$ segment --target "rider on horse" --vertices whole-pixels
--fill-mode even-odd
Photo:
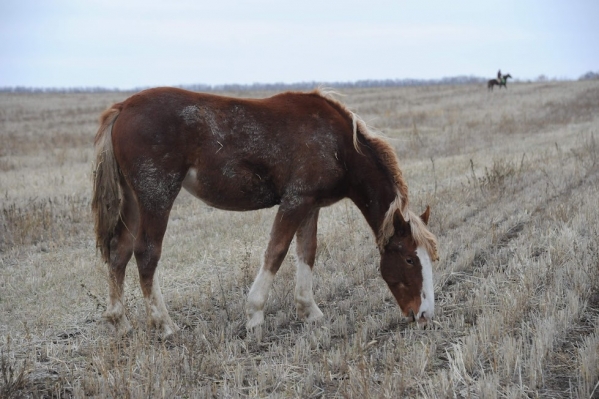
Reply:
[[[487,82],[487,86],[489,90],[493,90],[494,85],[495,86],[504,87],[507,89],[507,80],[512,77],[509,73],[505,75],[501,74],[501,70],[498,70],[496,79],[491,79]]]

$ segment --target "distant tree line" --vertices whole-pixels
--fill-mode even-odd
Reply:
[[[431,85],[445,85],[468,84],[486,82],[485,78],[470,76],[458,76],[456,77],[447,77],[440,79],[422,80],[424,79],[396,79],[374,80],[362,80],[351,82],[320,82],[314,81],[310,82],[286,83],[256,83],[247,85],[239,84],[210,85],[200,84],[179,86],[182,88],[195,91],[264,91],[291,90],[309,90],[318,87],[341,88],[365,88],[388,87],[420,86]]]
[[[407,79],[361,80],[350,82],[321,82],[275,83],[231,84],[216,85],[200,84],[179,85],[178,87],[188,90],[206,92],[239,91],[272,91],[295,90],[309,90],[319,87],[324,87],[336,89],[353,88],[402,87],[413,86],[448,85],[460,85],[486,83],[488,78],[472,76],[457,76],[438,79]],[[16,86],[14,87],[0,87],[0,92],[21,93],[89,93],[122,92],[135,92],[149,87],[139,87],[127,90],[114,88],[98,87],[52,88],[43,88]],[[577,80],[588,80],[599,79],[599,72],[588,71]],[[545,81],[550,80],[544,75],[540,75],[535,81]]]
[[[580,77],[579,80],[595,80],[599,79],[599,72],[595,72],[589,71]]]
[[[351,82],[320,82],[314,81],[310,82],[284,83],[280,82],[276,83],[232,84],[213,85],[199,84],[178,85],[178,87],[188,90],[206,92],[237,91],[268,91],[291,90],[310,90],[317,87],[340,88],[365,88],[388,87],[420,86],[433,85],[454,85],[478,83],[485,82],[485,78],[470,76],[459,76],[455,77],[447,77],[440,79],[432,79],[428,80],[418,79],[396,79],[374,80],[362,80]],[[41,88],[17,86],[15,87],[0,87],[0,92],[27,93],[98,93],[118,91],[139,91],[148,87],[139,87],[129,90],[100,87],[56,88]]]
[[[134,90],[122,90],[117,88],[93,87],[83,87],[61,88],[54,87],[48,88],[18,86],[12,87],[0,87],[0,92],[21,93],[104,93],[108,92],[129,91],[136,91]]]

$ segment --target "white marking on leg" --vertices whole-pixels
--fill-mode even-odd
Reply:
[[[152,288],[150,296],[145,298],[148,315],[151,324],[162,329],[162,337],[165,338],[179,330],[179,329],[171,319],[165,306],[158,278],[158,272],[156,271],[153,278]]]
[[[125,310],[123,302],[123,287],[117,287],[115,282],[110,282],[109,287],[109,295],[107,308],[102,316],[113,324],[116,330],[118,336],[124,336],[133,328],[125,314]]]
[[[434,287],[433,282],[432,263],[427,250],[421,246],[417,248],[416,253],[420,261],[422,268],[422,273],[423,281],[421,295],[421,305],[417,315],[415,320],[419,321],[423,316],[425,320],[430,321],[434,316]]]
[[[263,265],[260,270],[252,286],[248,295],[247,311],[248,321],[246,325],[246,329],[251,329],[263,323],[264,319],[263,309],[271,287],[274,280],[274,274],[267,270],[265,270]]]
[[[110,295],[107,307],[103,315],[107,319],[114,323],[119,322],[124,315],[124,307],[120,300],[111,297]]]
[[[318,307],[314,300],[313,293],[313,279],[312,270],[310,266],[298,258],[296,261],[296,278],[295,299],[298,316],[304,318],[309,321],[315,320],[323,317],[323,314]]]
[[[116,300],[110,297],[109,303],[106,310],[103,315],[103,317],[110,321],[114,326],[116,330],[118,336],[123,336],[127,334],[132,328],[132,327],[127,317],[124,312],[124,306],[120,299]]]

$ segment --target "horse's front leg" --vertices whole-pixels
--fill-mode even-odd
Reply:
[[[314,264],[317,245],[317,223],[319,210],[317,209],[309,214],[304,220],[300,226],[296,234],[296,250],[297,254],[296,267],[296,279],[295,296],[296,308],[298,316],[308,321],[312,321],[322,318],[323,314],[316,304],[313,295],[313,275],[312,271]]]
[[[291,209],[283,204],[280,206],[275,218],[271,231],[270,240],[264,255],[264,262],[252,286],[248,295],[247,308],[247,314],[248,320],[246,325],[247,329],[251,329],[263,323],[264,319],[264,314],[263,309],[275,276],[287,253],[291,242],[298,228],[308,213],[310,212],[311,207],[308,203],[304,203]]]

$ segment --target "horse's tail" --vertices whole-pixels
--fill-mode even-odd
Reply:
[[[112,140],[112,127],[121,110],[120,104],[115,104],[104,112],[100,118],[100,126],[94,141],[96,157],[93,174],[93,184],[92,211],[94,215],[95,223],[96,247],[100,249],[103,260],[109,263],[110,255],[110,241],[114,235],[115,229],[120,217],[123,195],[123,191],[119,181],[120,170],[114,155]]]

